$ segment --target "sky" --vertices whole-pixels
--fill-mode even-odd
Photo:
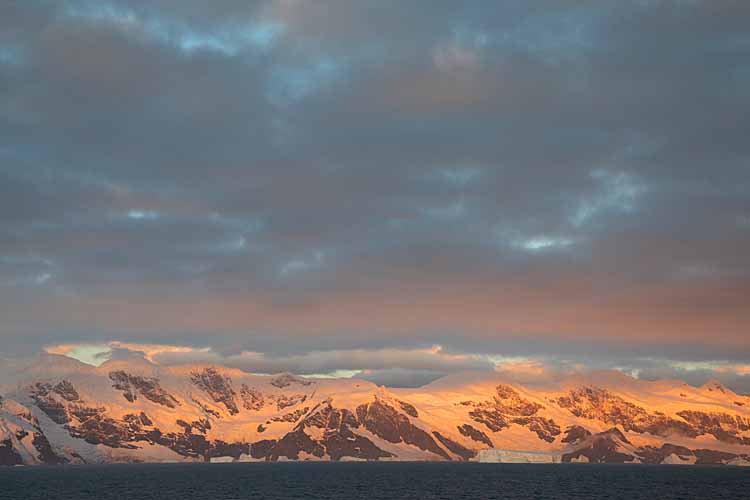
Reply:
[[[355,376],[394,386],[418,386],[443,375],[466,370],[499,370],[527,380],[598,368],[615,368],[645,379],[677,377],[698,384],[715,377],[739,391],[750,392],[750,36],[750,2],[743,0],[546,0],[532,1],[377,0],[148,0],[14,0],[0,2],[0,356],[23,356],[47,350],[97,364],[109,358],[142,356],[161,365],[209,361],[260,373],[290,371],[304,375]]]

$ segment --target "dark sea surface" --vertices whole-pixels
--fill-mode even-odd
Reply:
[[[338,500],[375,499],[455,500],[512,499],[655,499],[750,500],[750,470],[732,467],[645,466],[635,465],[549,465],[454,463],[236,463],[232,464],[165,464],[0,468],[0,499],[27,500],[45,499],[106,500],[151,499],[155,500],[292,499],[334,499]]]

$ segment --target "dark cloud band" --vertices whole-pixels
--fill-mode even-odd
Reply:
[[[303,1],[286,0],[153,2],[72,0],[63,2],[3,2],[0,11],[0,335],[7,352],[35,350],[48,343],[125,341],[211,347],[224,356],[255,349],[264,353],[413,348],[439,344],[456,351],[544,357],[577,350],[584,361],[610,352],[611,365],[644,358],[747,363],[750,316],[750,141],[750,43],[746,34],[750,13],[748,2],[678,1],[409,2]],[[447,367],[369,366],[373,377],[426,379]]]

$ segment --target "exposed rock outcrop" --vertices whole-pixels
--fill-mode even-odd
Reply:
[[[65,404],[54,397],[51,384],[45,383],[36,383],[29,388],[29,394],[32,399],[38,408],[44,412],[52,421],[58,424],[66,424],[69,420]]]
[[[139,394],[153,402],[170,408],[174,408],[179,405],[178,400],[163,389],[156,378],[148,378],[129,374],[123,371],[114,371],[109,373],[110,380],[112,380],[114,388],[122,391],[124,398],[131,403],[136,401]]]
[[[275,398],[276,404],[277,409],[280,410],[303,403],[307,398],[307,396],[303,394],[293,394],[288,396],[286,395],[282,395]]]
[[[259,390],[249,387],[245,384],[242,384],[240,390],[240,396],[243,408],[250,411],[258,411],[262,409],[265,404],[265,399],[263,395]]]
[[[290,374],[283,374],[273,378],[269,383],[273,386],[282,389],[290,386],[294,384],[305,386],[309,386],[313,384],[313,381],[308,380],[297,377]]]
[[[565,432],[565,436],[561,440],[562,443],[567,443],[576,444],[581,442],[590,436],[591,436],[591,432],[581,426],[575,425],[573,426],[569,426]]]
[[[607,431],[591,436],[583,442],[581,447],[572,452],[563,454],[562,459],[563,462],[585,461],[592,463],[626,463],[636,461],[636,457],[632,454],[628,453],[625,445],[631,444],[618,428],[614,428]]]
[[[437,431],[433,431],[433,435],[451,452],[459,456],[462,460],[467,460],[474,457],[476,455],[476,451],[467,448],[445,436],[444,436]]]
[[[18,465],[23,464],[22,458],[18,452],[14,449],[11,439],[6,439],[0,442],[0,465]]]
[[[574,391],[558,399],[559,406],[568,410],[575,416],[596,420],[620,426],[626,431],[649,434],[666,437],[677,435],[693,438],[701,435],[708,434],[723,442],[738,444],[750,445],[750,437],[740,436],[744,432],[750,430],[750,419],[724,413],[710,413],[692,410],[684,410],[676,413],[682,420],[670,417],[660,412],[649,412],[644,408],[602,389],[593,387],[586,387]],[[720,391],[714,387],[710,390]]]
[[[693,428],[696,435],[708,434],[712,435],[718,440],[733,444],[737,444],[750,445],[750,437],[744,437],[739,434],[750,430],[750,419],[744,418],[740,416],[723,413],[711,413],[689,410],[685,410],[676,413],[681,417],[687,421]]]
[[[485,425],[490,431],[499,432],[513,424],[526,427],[533,432],[542,440],[552,443],[560,433],[560,427],[551,419],[535,415],[544,407],[537,403],[529,401],[521,397],[512,387],[500,384],[496,388],[496,394],[492,400],[480,402],[466,401],[461,404],[473,407],[469,412],[469,416],[476,422]]]
[[[412,417],[417,418],[419,417],[417,409],[411,404],[404,401],[398,401],[398,403],[402,410],[408,415]]]
[[[491,448],[495,447],[494,446],[491,440],[485,433],[480,431],[469,424],[464,424],[457,427],[458,431],[463,435],[468,437],[475,441],[485,444]]]
[[[38,457],[41,462],[45,464],[60,464],[67,463],[68,460],[54,452],[48,439],[41,431],[37,431],[33,435],[32,443],[38,453]]]
[[[391,443],[398,443],[403,442],[433,453],[450,461],[450,456],[440,447],[428,433],[412,424],[407,416],[398,412],[395,408],[377,399],[371,403],[357,407],[357,416],[359,421],[367,430]]]
[[[625,430],[640,433],[648,433],[659,436],[668,436],[675,434],[692,437],[696,437],[700,433],[687,423],[667,416],[659,412],[650,413],[643,408],[603,389],[594,387],[584,387],[570,392],[567,396],[563,396],[558,399],[559,406],[570,411],[575,416],[603,422],[608,424],[621,426]]]
[[[236,394],[232,386],[231,379],[221,374],[214,368],[206,368],[201,371],[191,373],[191,382],[204,391],[209,395],[214,402],[223,404],[231,416],[240,413],[235,400]]]
[[[304,407],[289,413],[271,418],[269,422],[286,422],[291,423],[296,422],[305,414],[309,411],[309,407]]]

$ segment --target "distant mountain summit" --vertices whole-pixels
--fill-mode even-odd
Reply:
[[[390,389],[357,379],[308,379],[289,374],[262,376],[213,365],[157,366],[141,359],[113,361],[96,368],[62,356],[44,355],[30,360],[0,360],[0,461],[1,465],[131,462],[321,460],[477,460],[482,450],[504,450],[490,456],[518,456],[517,450],[555,457],[564,462],[706,464],[750,464],[750,397],[738,395],[714,380],[697,389],[679,381],[642,382],[617,372],[598,372],[526,387],[494,373],[468,373],[446,377],[417,389]]]

